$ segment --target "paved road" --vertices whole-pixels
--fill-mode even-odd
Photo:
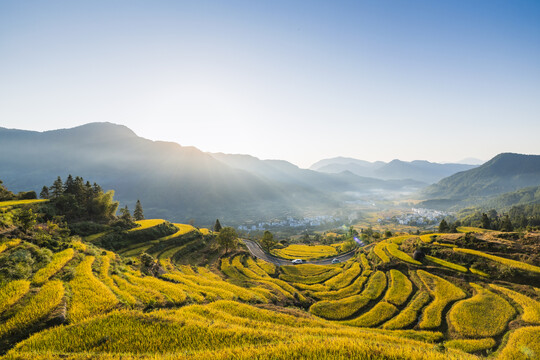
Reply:
[[[243,240],[251,254],[256,257],[276,265],[291,265],[291,260],[287,260],[276,257],[266,253],[255,241],[245,239]],[[334,258],[336,258],[343,262],[349,259],[354,256],[355,252],[353,249],[353,251],[330,258],[315,260],[306,261],[303,263],[312,264],[327,265],[331,263]]]

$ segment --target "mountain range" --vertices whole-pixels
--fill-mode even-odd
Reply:
[[[446,164],[434,163],[423,160],[418,160],[407,162],[396,159],[386,163],[381,161],[371,162],[351,158],[337,157],[338,158],[327,159],[317,162],[310,167],[311,169],[327,173],[339,173],[344,171],[348,171],[359,176],[376,178],[386,180],[409,179],[430,184],[434,183],[446,177],[459,172],[469,170],[476,167],[477,165],[464,164],[460,163],[450,163]]]
[[[116,199],[132,207],[138,198],[142,201],[147,216],[168,218],[175,221],[186,221],[193,217],[200,224],[210,224],[218,218],[230,221],[256,219],[298,214],[310,210],[325,210],[338,209],[343,201],[347,200],[351,193],[368,193],[372,191],[396,192],[417,190],[426,184],[410,180],[390,181],[361,177],[348,172],[329,174],[303,169],[285,161],[262,160],[246,155],[209,154],[192,147],[185,147],[175,143],[148,140],[140,137],[126,127],[109,123],[93,123],[73,128],[40,132],[0,128],[0,178],[11,191],[35,190],[39,192],[43,185],[51,185],[58,175],[64,179],[70,174],[98,183],[105,189],[116,189]]]
[[[40,191],[44,185],[50,186],[58,175],[64,179],[71,174],[99,184],[105,189],[115,189],[115,199],[132,208],[138,198],[142,201],[146,216],[186,222],[193,218],[200,225],[210,225],[217,217],[232,224],[288,216],[300,216],[310,213],[328,214],[342,209],[346,205],[365,198],[392,198],[406,194],[414,198],[415,192],[427,200],[425,207],[435,204],[447,206],[478,198],[484,199],[529,186],[540,186],[540,155],[501,154],[479,167],[465,164],[441,164],[419,161],[370,162],[347,158],[326,159],[315,164],[309,169],[302,169],[284,160],[261,160],[252,156],[217,153],[206,153],[194,147],[186,147],[173,142],[152,141],[138,136],[125,126],[108,123],[91,123],[79,127],[41,132],[0,128],[0,178],[11,191]],[[451,175],[431,185],[427,185],[446,175]]]

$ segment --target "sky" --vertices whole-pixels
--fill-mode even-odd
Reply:
[[[86,1],[0,0],[0,127],[43,131],[105,121],[126,125],[142,137],[173,142],[211,152],[248,154],[264,159],[284,159],[304,168],[321,159],[344,156],[371,161],[410,160],[421,159],[439,162],[453,162],[470,157],[487,160],[501,152],[540,154],[540,0],[374,1],[235,1],[174,1],[100,0]]]

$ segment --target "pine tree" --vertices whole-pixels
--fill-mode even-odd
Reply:
[[[144,220],[144,215],[142,206],[140,200],[138,199],[136,203],[135,210],[134,208],[133,216],[136,221],[143,220]]]
[[[267,229],[264,233],[263,237],[260,242],[262,247],[268,252],[270,252],[271,249],[277,245],[277,243],[274,239],[273,234],[269,231]]]
[[[485,213],[483,213],[482,216],[482,228],[486,229],[490,229],[491,227],[491,222],[487,214]]]
[[[216,221],[214,227],[214,232],[218,232],[221,231],[222,227],[220,223],[219,219],[216,219]]]
[[[40,198],[45,199],[49,199],[50,194],[49,193],[49,188],[47,186],[43,186],[43,187],[40,193]]]
[[[54,182],[50,189],[52,192],[52,198],[55,199],[61,196],[64,192],[64,185],[60,176],[58,176],[56,180]]]
[[[121,217],[120,215],[121,219],[122,219],[130,221],[132,220],[132,217],[128,208],[127,205],[125,207],[120,209]]]
[[[439,228],[439,232],[444,233],[448,232],[450,228],[448,224],[444,218],[440,223]]]

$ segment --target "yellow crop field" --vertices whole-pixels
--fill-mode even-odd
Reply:
[[[527,360],[540,358],[540,327],[536,326],[532,327],[523,327],[511,332],[508,340],[505,346],[497,358],[497,360]]]
[[[172,305],[180,305],[186,302],[187,298],[186,292],[182,291],[181,287],[175,285],[170,282],[161,280],[156,278],[152,276],[143,276],[145,277],[131,275],[127,275],[128,280],[134,284],[146,288],[152,289],[159,292],[164,295],[168,303]]]
[[[246,262],[248,269],[255,273],[258,277],[269,277],[267,272],[261,268],[257,262],[250,257],[248,257],[250,256],[246,257]]]
[[[384,299],[388,302],[398,306],[404,304],[409,297],[413,290],[413,287],[411,282],[404,274],[397,270],[392,269],[388,272],[390,273],[389,280],[389,286],[388,290],[385,295]]]
[[[465,298],[466,294],[458,287],[446,280],[422,270],[418,270],[417,274],[435,300],[424,309],[419,326],[422,329],[430,329],[439,327],[441,325],[442,317],[442,313],[446,305],[453,301]]]
[[[457,252],[469,254],[483,257],[503,264],[512,267],[522,270],[538,273],[540,273],[540,267],[518,261],[497,256],[484,253],[480,251],[469,249],[457,248],[452,249]]]
[[[297,244],[293,244],[281,249],[275,249],[270,252],[274,255],[286,259],[300,259],[307,260],[320,258],[334,256],[338,254],[337,248],[339,248],[342,244],[334,244],[334,246],[324,245],[311,245]]]
[[[308,284],[312,284],[321,283],[326,281],[341,272],[341,268],[336,266],[331,266],[315,265],[306,264],[302,265],[293,265],[281,266],[281,270],[285,273],[280,274],[279,278],[285,281],[299,283]],[[314,267],[318,267],[321,269],[326,269],[328,270],[318,274],[309,275]]]
[[[130,294],[132,296],[140,300],[144,304],[159,304],[165,302],[163,295],[154,289],[135,285],[131,283],[125,279],[117,275],[112,275],[112,278],[119,289]]]
[[[364,284],[367,280],[367,277],[363,276],[359,276],[353,283],[346,287],[334,291],[330,291],[323,287],[323,289],[312,293],[313,297],[323,300],[337,300],[354,295],[360,293]]]
[[[39,285],[42,284],[55,274],[67,264],[73,257],[75,253],[74,249],[69,248],[54,255],[50,263],[46,266],[38,270],[35,274],[33,278],[32,283]]]
[[[74,277],[69,284],[72,292],[72,296],[68,312],[69,319],[72,323],[81,321],[93,316],[106,313],[116,306],[118,300],[108,287],[107,287],[92,274],[92,264],[95,259],[93,256],[87,256],[76,268]],[[87,300],[92,298],[92,301]]]
[[[0,314],[16,303],[29,291],[30,287],[30,282],[25,280],[16,280],[10,282],[6,284],[0,288]]]
[[[489,277],[489,274],[486,273],[480,270],[476,269],[472,267],[470,267],[469,270],[471,273],[484,277]]]
[[[161,219],[149,219],[147,220],[143,220],[135,221],[136,224],[141,225],[137,227],[129,230],[128,229],[129,232],[142,230],[156,226],[161,224],[165,222],[165,220]]]
[[[259,267],[264,270],[267,274],[271,275],[275,275],[277,270],[275,265],[271,263],[265,261],[261,259],[257,259],[256,262]]]
[[[317,302],[310,307],[309,311],[313,314],[320,317],[331,320],[340,320],[348,318],[355,314],[369,303],[370,299],[363,295],[356,295],[338,300],[326,300]]]
[[[448,243],[441,243],[436,241],[432,243],[434,244],[432,245],[436,245],[446,247],[453,248],[457,247],[457,245]]]
[[[380,297],[384,291],[386,287],[386,276],[384,272],[380,271],[376,271],[369,279],[361,295],[369,299],[374,300]]]
[[[522,320],[534,324],[540,324],[540,302],[514,291],[494,284],[490,284],[490,287],[506,295],[515,302],[521,307],[523,311],[521,315]]]
[[[209,229],[205,228],[200,228],[199,230],[202,235],[210,235],[211,233],[211,231]]]
[[[497,344],[493,338],[484,338],[482,339],[460,339],[447,341],[444,343],[445,347],[450,348],[461,350],[465,352],[476,352],[485,350],[493,348]]]
[[[1,243],[0,246],[0,253],[8,249],[16,246],[20,244],[21,240],[19,239],[14,239]]]
[[[387,263],[390,262],[390,258],[389,257],[385,251],[387,243],[384,241],[382,241],[378,243],[373,247],[373,252],[381,259],[383,263]]]
[[[115,257],[114,253],[108,252],[105,256],[101,256],[100,279],[103,283],[109,287],[113,292],[122,302],[130,307],[136,306],[137,301],[129,292],[121,290],[114,282],[112,278],[109,275],[110,264],[111,260]]]
[[[4,207],[8,207],[26,205],[40,203],[50,201],[46,199],[28,199],[26,200],[14,200],[4,201],[0,202],[0,208]]]
[[[424,291],[419,291],[413,298],[409,304],[396,316],[387,322],[381,328],[391,330],[401,329],[407,327],[414,323],[418,319],[418,314],[423,307],[430,301],[430,296],[428,292]]]
[[[437,338],[432,335],[419,332],[382,332],[378,330],[352,328],[312,318],[299,317],[256,308],[243,304],[225,301],[221,301],[210,304],[188,306],[178,310],[163,310],[146,313],[131,311],[114,312],[106,316],[101,316],[83,324],[66,327],[56,327],[37,334],[20,343],[9,353],[7,357],[39,358],[40,354],[50,357],[62,357],[71,355],[80,358],[101,354],[103,360],[122,357],[128,359],[147,358],[149,353],[153,359],[168,359],[179,357],[186,359],[276,359],[284,358],[299,359],[370,359],[375,353],[378,358],[419,360],[428,358],[435,360],[476,359],[462,352],[450,349],[443,353],[437,351],[431,342]],[[87,353],[87,349],[96,349],[99,353]],[[101,344],[98,349],[95,344]]]
[[[465,273],[468,272],[467,268],[463,266],[454,263],[438,258],[428,255],[426,255],[425,258],[430,261],[437,264],[457,271]]]
[[[417,265],[421,265],[420,261],[415,260],[409,255],[405,253],[400,250],[398,245],[394,243],[388,243],[387,245],[386,243],[386,248],[390,254],[392,256],[406,262]]]
[[[323,284],[331,290],[340,289],[346,287],[351,284],[352,281],[360,274],[362,270],[359,263],[354,262],[350,268],[346,270],[331,278]]]
[[[401,236],[393,237],[386,240],[389,242],[394,243],[400,245],[401,245],[403,241],[408,239],[414,236],[412,235],[405,235]]]
[[[45,284],[35,296],[31,298],[29,302],[21,309],[10,318],[3,323],[0,324],[0,338],[1,338],[13,332],[20,331],[33,323],[41,320],[59,306],[64,294],[64,289],[62,281],[50,281]]]
[[[494,230],[485,229],[476,227],[466,227],[462,226],[457,228],[457,231],[463,233],[471,232],[480,233],[490,232]]]
[[[451,309],[449,313],[449,320],[451,324],[458,333],[464,336],[478,338],[495,336],[503,332],[511,318],[515,315],[516,311],[509,303],[500,296],[493,293],[476,284],[470,284],[476,291],[476,295],[468,299],[457,302]]]
[[[358,317],[354,319],[349,321],[343,322],[343,324],[352,326],[365,327],[371,327],[376,326],[394,316],[399,310],[393,305],[383,301],[377,303],[374,307],[365,313]]]

